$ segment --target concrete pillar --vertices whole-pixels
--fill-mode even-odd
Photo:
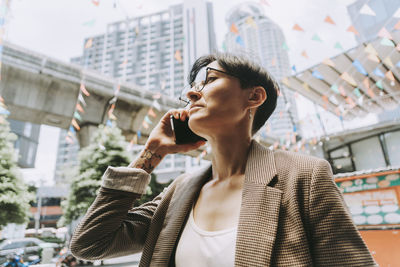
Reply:
[[[80,147],[81,149],[89,145],[90,144],[90,140],[94,132],[97,130],[98,126],[99,125],[91,124],[84,124],[79,127],[82,128],[78,131],[77,132],[77,137],[79,141]]]

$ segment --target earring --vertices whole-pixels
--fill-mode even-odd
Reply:
[[[249,110],[249,119],[253,118],[252,117],[252,113],[250,108]]]

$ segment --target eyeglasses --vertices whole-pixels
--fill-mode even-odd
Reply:
[[[206,68],[199,69],[201,70],[197,73],[195,80],[190,84],[184,87],[179,98],[181,107],[183,108],[190,104],[191,100],[188,97],[188,92],[191,91],[201,92],[204,88],[210,81],[209,76],[210,71],[214,71],[225,74],[231,76],[238,78],[234,75],[224,71],[209,67],[206,67]]]

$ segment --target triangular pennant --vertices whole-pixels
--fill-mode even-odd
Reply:
[[[158,92],[156,93],[151,97],[154,99],[160,99],[161,97],[161,93]]]
[[[282,82],[282,83],[288,87],[290,87],[288,78],[286,77],[285,77],[281,80]]]
[[[293,64],[292,69],[294,72],[297,72],[296,66],[294,65]]]
[[[146,129],[150,128],[149,127],[148,123],[146,121],[142,121],[142,126]]]
[[[155,112],[154,112],[152,108],[150,108],[148,112],[149,115],[155,118],[157,116]]]
[[[352,108],[357,105],[355,104],[354,100],[350,97],[346,97],[345,101],[346,99],[346,101],[350,106],[350,108]]]
[[[343,87],[344,86],[339,86],[338,91],[339,89],[339,91],[342,96],[346,96],[347,95]]]
[[[312,37],[312,40],[322,42],[321,38],[316,34],[315,33]]]
[[[380,60],[376,55],[370,54],[366,57],[370,60],[378,63],[380,62]]]
[[[270,4],[265,0],[260,0],[260,3],[266,5],[266,6],[270,6]]]
[[[396,67],[400,68],[400,62],[399,60],[396,64]]]
[[[83,23],[82,25],[85,26],[91,27],[95,25],[96,20],[94,19]]]
[[[87,105],[81,93],[80,95],[79,93],[78,97],[79,101],[85,106]]]
[[[383,87],[382,80],[378,80],[375,84],[376,86],[382,90],[383,90]]]
[[[117,120],[117,117],[112,113],[107,114],[109,115],[109,117],[108,115],[109,119],[113,120]]]
[[[335,23],[329,15],[327,15],[324,20],[324,22],[334,25],[337,25]]]
[[[355,35],[359,35],[359,32],[355,29],[356,28],[352,25],[348,27],[347,30],[349,32],[351,32],[355,34]]]
[[[356,68],[358,72],[366,76],[368,75],[368,74],[360,62],[356,59],[355,59],[352,63],[355,68]]]
[[[393,73],[389,70],[388,70],[385,75],[385,78],[386,76],[389,80],[394,82],[395,80]]]
[[[400,18],[400,6],[395,13],[394,12],[393,17],[398,18]]]
[[[273,58],[271,61],[271,66],[276,66],[276,58]]]
[[[347,72],[343,72],[340,76],[341,78],[353,86],[356,86],[356,82],[353,77],[348,74]]]
[[[383,64],[384,62],[389,68],[390,69],[394,67],[394,66],[389,56],[388,56],[383,60]]]
[[[361,93],[359,89],[360,88],[355,88],[353,91],[353,92],[357,97],[361,97]]]
[[[289,47],[287,45],[285,41],[282,45],[282,48],[287,51],[289,51]]]
[[[340,93],[338,89],[338,86],[334,84],[335,85],[333,85],[330,87],[332,91],[333,90],[335,93],[339,94]]]
[[[236,27],[235,23],[232,23],[230,27],[230,31],[235,34],[239,34],[238,28]]]
[[[74,127],[75,129],[79,131],[80,129],[80,127],[75,119],[72,119],[71,123]]]
[[[244,42],[240,35],[239,34],[236,38],[236,43],[237,43],[243,47],[245,46]]]
[[[95,6],[99,6],[100,2],[100,0],[92,0],[92,2]]]
[[[396,47],[396,50],[400,52],[400,43],[398,43]],[[0,68],[1,70],[1,66]],[[1,80],[1,79],[0,78],[0,80]]]
[[[85,44],[84,48],[87,49],[91,47],[92,47],[93,41],[93,39],[91,38],[87,40]]]
[[[382,27],[380,31],[378,32],[378,36],[384,38],[390,39],[393,40],[393,38],[391,34],[389,33],[385,27]]]
[[[305,50],[303,50],[303,52],[301,54],[302,56],[308,59],[309,58]]]
[[[137,134],[138,139],[142,138],[141,137],[141,131],[139,130],[138,129]]]
[[[312,72],[312,76],[316,77],[317,79],[324,80],[324,78],[321,73],[317,70],[315,70]]]
[[[326,95],[322,95],[322,98],[324,102],[328,104],[329,102],[329,100],[327,96]]]
[[[395,47],[394,43],[389,39],[387,38],[382,38],[381,42],[379,43],[386,46]]]
[[[144,117],[144,119],[148,124],[152,124],[153,123],[147,115]]]
[[[84,113],[84,109],[82,107],[78,102],[76,105],[76,108],[79,112]]]
[[[77,120],[82,121],[82,117],[80,115],[76,110],[74,113],[74,118],[79,119]]]
[[[309,87],[308,83],[304,82],[302,85],[305,90],[310,91],[310,87]]]
[[[295,24],[292,29],[293,30],[299,31],[303,31],[304,32],[303,28],[302,28],[297,24]]]
[[[182,63],[182,56],[180,50],[176,50],[174,56],[175,59],[180,63]]]
[[[357,101],[358,105],[361,106],[363,105],[364,96],[362,96],[358,98]]]
[[[329,58],[325,58],[322,63],[329,66],[334,67],[335,67],[335,66],[334,62],[330,59]]]
[[[90,94],[86,89],[84,84],[82,82],[80,85],[80,89],[86,96],[90,96]]]
[[[152,104],[152,106],[153,106],[159,111],[161,111],[161,107],[159,103],[158,104],[157,100],[154,100]]]
[[[400,30],[400,20],[395,24],[394,29]],[[400,8],[399,9],[400,11]]]
[[[376,76],[383,77],[381,78],[385,77],[384,73],[378,68],[380,67],[376,67],[373,72]]]
[[[369,54],[378,55],[378,54],[375,48],[373,47],[371,43],[369,43],[364,49],[365,52]]]
[[[372,98],[375,98],[375,94],[371,88],[370,87],[367,91],[368,95]]]
[[[107,120],[106,122],[106,126],[111,127],[114,125],[112,123],[111,120]],[[100,146],[103,147],[105,146]]]
[[[376,13],[368,6],[370,5],[364,4],[360,10],[360,14],[368,15],[372,16],[376,16]]]
[[[343,49],[342,45],[338,42],[336,42],[334,46],[334,48],[341,50],[343,50]]]
[[[247,16],[246,22],[245,20],[246,24],[247,24],[255,28],[257,27],[256,23],[253,18],[254,17],[250,16],[248,18]]]
[[[369,83],[369,78],[366,78],[363,80],[363,84],[366,89],[369,89],[370,88]]]

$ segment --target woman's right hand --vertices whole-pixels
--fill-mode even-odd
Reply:
[[[196,149],[200,147],[206,143],[205,141],[199,141],[195,143],[186,144],[182,144],[176,145],[174,139],[174,132],[173,132],[170,120],[170,115],[174,115],[175,119],[181,119],[183,122],[188,116],[188,111],[185,109],[172,109],[167,112],[151,132],[145,146],[148,149],[162,156],[175,153],[186,152]]]

